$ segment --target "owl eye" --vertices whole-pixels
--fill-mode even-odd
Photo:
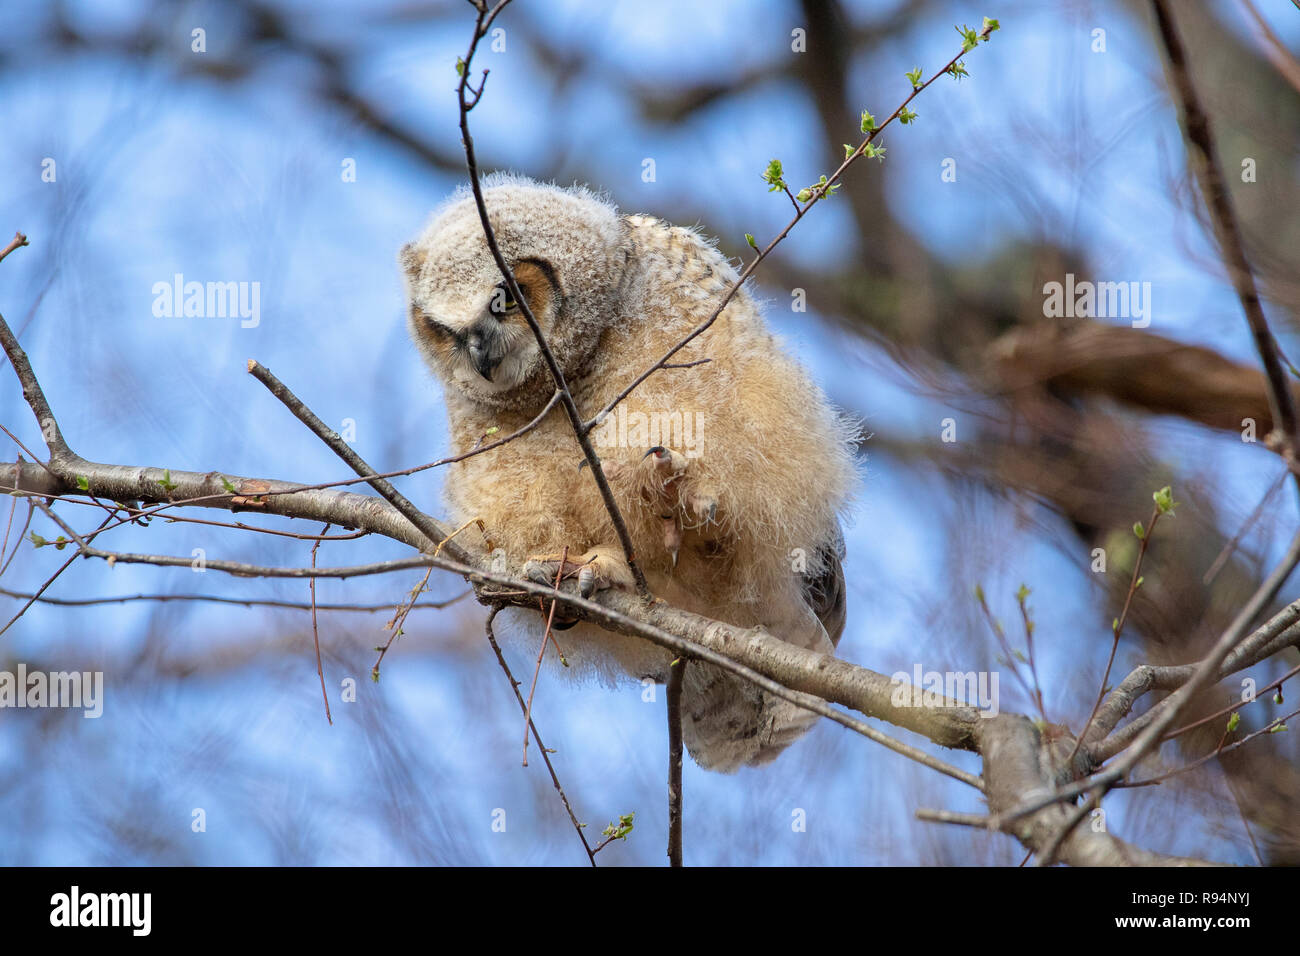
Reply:
[[[414,318],[424,325],[423,326],[432,332],[440,336],[454,336],[455,332],[447,326],[440,322],[417,306],[413,304],[411,307]]]
[[[504,282],[495,287],[489,306],[490,312],[497,316],[502,316],[518,308],[518,303],[511,294]],[[527,294],[522,283],[518,283],[521,293]]]

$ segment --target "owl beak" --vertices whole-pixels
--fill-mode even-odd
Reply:
[[[486,380],[491,382],[495,371],[505,356],[501,335],[495,319],[485,319],[475,324],[468,332],[465,339],[465,347],[473,367]]]

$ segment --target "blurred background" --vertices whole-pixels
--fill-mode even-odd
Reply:
[[[886,131],[887,160],[855,165],[839,195],[817,208],[758,274],[772,324],[835,400],[864,421],[863,480],[848,538],[849,623],[839,653],[878,672],[999,670],[1002,710],[1035,713],[971,594],[979,584],[1015,648],[1026,648],[1014,593],[1028,585],[1045,715],[1079,731],[1095,698],[1152,492],[1170,484],[1182,507],[1155,534],[1113,679],[1140,662],[1189,662],[1205,649],[1279,556],[1300,518],[1277,457],[1242,437],[1242,418],[1269,421],[1248,329],[1216,254],[1186,159],[1147,5],[1131,2],[782,0],[641,3],[516,0],[479,56],[492,78],[471,123],[484,167],[605,189],[622,209],[701,226],[731,256],[779,232],[791,209],[758,178],[773,156],[798,186],[836,168],[865,108],[884,118],[907,94],[906,70],[936,71],[961,47],[953,26],[997,16],[1003,29],[966,58],[969,80],[941,79],[913,103],[918,121]],[[441,398],[407,340],[396,250],[463,179],[453,70],[471,35],[471,7],[455,2],[7,0],[0,14],[0,234],[22,229],[32,242],[0,264],[0,310],[22,340],[74,450],[91,460],[318,482],[348,477],[346,468],[244,372],[249,357],[270,367],[377,468],[396,471],[447,451]],[[321,611],[320,635],[334,724],[326,722],[307,610],[186,600],[75,604],[144,594],[306,603],[306,583],[76,561],[0,639],[0,669],[104,671],[105,712],[0,710],[0,862],[8,864],[587,864],[535,750],[521,768],[522,717],[482,632],[486,612],[471,599],[413,611],[374,683],[368,677],[388,621],[421,574],[319,582],[320,604],[374,605],[375,611]],[[727,778],[686,765],[685,860],[689,864],[1018,864],[1025,853],[1011,838],[915,822],[918,806],[981,812],[976,793],[824,721],[773,765]],[[1288,0],[1183,2],[1175,9],[1277,335],[1295,358],[1300,265],[1300,13]],[[664,693],[575,683],[544,669],[533,712],[575,810],[591,834],[632,811],[636,829],[597,857],[602,865],[662,865],[666,840]],[[1116,791],[1107,799],[1109,829],[1150,849],[1235,862],[1300,862],[1300,771],[1292,733],[1269,735],[1162,786]],[[311,542],[157,519],[98,539],[105,548],[299,566],[311,563]],[[1151,283],[1151,321],[1045,317],[1043,284],[1076,279]],[[153,285],[185,280],[260,283],[261,321],[155,317]],[[10,518],[0,615],[7,621],[69,556],[19,538],[60,530],[19,503]],[[35,450],[41,439],[7,363],[0,370],[0,422]],[[352,564],[404,555],[397,543],[366,539],[322,543],[319,564]],[[1213,750],[1223,733],[1220,721],[1165,748],[1152,773]],[[437,470],[400,483],[418,506],[440,512]],[[1267,699],[1242,712],[1242,734],[1286,712]],[[460,596],[463,582],[435,572],[422,602]],[[247,514],[235,520],[313,535],[320,527]],[[1260,687],[1296,663],[1295,653],[1249,671]],[[1232,681],[1198,702],[1206,714],[1238,698]],[[79,530],[99,523],[94,511],[68,503],[59,510]],[[506,647],[516,677],[529,678],[534,649]],[[973,754],[941,756],[978,773]]]

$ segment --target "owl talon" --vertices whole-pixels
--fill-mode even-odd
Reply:
[[[661,517],[664,545],[670,556],[672,565],[675,569],[677,563],[678,554],[683,540],[683,531],[676,515],[671,514]]]
[[[579,559],[569,558],[565,560],[560,582],[576,578],[578,593],[583,597],[589,597],[598,591],[613,588],[635,589],[635,582],[620,550],[613,547],[597,547]],[[554,586],[560,570],[560,554],[534,556],[526,562],[523,572],[528,579],[535,582]]]
[[[718,505],[717,498],[711,494],[703,493],[692,493],[686,496],[685,508],[700,524],[707,525],[716,522]]]
[[[570,559],[565,559],[563,573],[560,573],[561,555],[557,554],[535,556],[527,561],[523,569],[524,576],[535,583],[552,586],[556,584],[557,574],[560,574],[560,582],[572,578],[579,572],[582,566],[580,562]]]
[[[663,446],[654,446],[643,456],[643,460],[653,457],[653,466],[670,480],[685,471],[688,461],[681,455]]]
[[[549,574],[543,563],[539,562],[530,561],[525,566],[523,570],[525,577],[532,582],[540,584],[552,584],[554,579],[554,574]]]
[[[682,524],[688,529],[697,529],[718,523],[719,500],[715,490],[708,485],[700,486],[692,475],[690,458],[663,446],[655,446],[645,453],[642,460],[650,459],[659,481],[644,488],[642,494],[648,504],[657,509],[666,523],[669,515],[677,515],[678,523],[675,527],[664,524],[664,544],[675,567],[677,554],[681,546]]]

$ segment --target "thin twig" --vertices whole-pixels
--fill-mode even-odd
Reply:
[[[985,830],[992,830],[993,818],[986,816],[938,809],[920,808],[913,813],[917,819],[922,821],[964,826]]]
[[[1033,699],[1040,716],[1045,723],[1049,723],[1046,713],[1042,694],[1041,685],[1037,671],[1033,637],[1035,626],[1032,620],[1027,606],[1028,588],[1023,586],[1017,594],[1017,600],[1022,620],[1026,640],[1027,654],[1030,671],[1033,682]]]
[[[1133,781],[1131,786],[1146,786],[1160,782],[1189,771],[1236,749],[1264,734],[1273,733],[1275,728],[1300,715],[1300,708],[1271,721],[1263,727],[1226,746],[1222,744],[1212,752],[1192,762],[1156,776]]]
[[[1161,515],[1161,510],[1158,504],[1153,509],[1148,525],[1144,530],[1123,606],[1120,614],[1112,628],[1112,645],[1105,669],[1100,683],[1098,695],[1093,707],[1066,760],[1066,765],[1070,766],[1079,751],[1105,698],[1109,680],[1116,654],[1134,596],[1138,589],[1141,578],[1141,567],[1153,533]]]
[[[1003,658],[1013,677],[1031,702],[1035,702],[1035,695],[1033,690],[1020,672],[1015,659],[1015,652],[1011,647],[1003,627],[991,611],[982,587],[976,589],[975,595],[984,617],[995,637],[1003,653]],[[1047,720],[1040,707],[1040,714]]]
[[[578,821],[549,756],[550,752],[545,746],[530,716],[528,722],[556,790],[559,794],[568,815],[581,841],[592,867],[596,867],[595,852],[587,841],[584,830],[585,825]],[[523,712],[527,715],[527,706],[519,690],[519,682],[514,679],[494,634],[492,626],[495,618],[500,609],[500,605],[493,605],[485,624],[487,639],[510,685]]]
[[[33,504],[40,509],[68,531],[71,537],[78,542],[79,551],[72,553],[63,564],[39,586],[37,590],[0,630],[0,636],[8,631],[11,626],[25,614],[28,609],[40,599],[43,594],[85,550],[87,542],[103,531],[111,519],[111,515],[95,531],[84,540],[58,519],[51,509],[38,499],[33,499]],[[17,546],[14,553],[17,553]]]
[[[321,655],[317,616],[316,597],[316,580],[313,576],[309,581],[312,629],[316,661],[328,724],[332,726],[332,718],[324,676]],[[318,537],[311,547],[311,568],[316,569],[317,554],[322,538]],[[319,534],[323,536],[328,533],[331,526],[327,523]]]
[[[390,633],[388,640],[378,649],[378,658],[372,667],[371,678],[374,682],[379,680],[381,664],[395,641],[403,632],[404,624],[418,597],[426,587],[433,569],[431,564],[420,582],[411,590],[408,600],[404,601],[395,611],[393,617],[386,623],[385,627]]]
[[[360,565],[318,568],[262,566],[233,561],[206,559],[203,565],[209,570],[214,570],[245,578],[291,578],[296,579],[361,577],[429,567],[446,567],[446,562],[426,554],[416,557],[368,563]],[[163,567],[191,568],[194,559],[187,556],[118,552],[88,547],[81,552],[86,556],[100,558],[112,564],[145,564]],[[469,568],[472,573],[480,573],[476,568]]]
[[[666,691],[668,731],[668,794],[669,832],[667,853],[671,867],[683,867],[683,786],[682,781],[683,759],[683,743],[681,714],[683,681],[688,662],[685,658],[679,658],[670,665]]]
[[[18,503],[18,496],[12,496],[11,506],[3,540],[0,543],[0,576],[3,576],[3,568],[8,566],[4,559],[4,555],[8,548],[8,544]],[[15,471],[22,462],[22,457],[19,453],[15,466]]]
[[[1234,793],[1233,798],[1245,831],[1247,835],[1257,862],[1261,867],[1266,865],[1241,802]]]
[[[824,183],[812,189],[809,200],[800,207],[796,201],[796,214],[777,235],[742,270],[710,315],[621,391],[585,424],[588,430],[597,427],[621,402],[654,373],[666,367],[672,356],[710,328],[758,267],[813,207],[826,198],[848,168],[862,157],[879,136],[919,94],[951,69],[969,50],[964,48],[942,68],[923,83],[914,87],[909,96],[852,151]],[[990,24],[980,32],[979,39],[986,40],[994,27]]]
[[[1231,539],[1225,546],[1202,578],[1202,584],[1208,587],[1236,550],[1241,540],[1258,519],[1272,498],[1283,485],[1289,474],[1289,470],[1283,470],[1266,491],[1254,509]]]
[[[1219,160],[1209,121],[1191,77],[1185,52],[1167,0],[1151,0],[1158,30],[1166,55],[1171,85],[1175,91],[1196,174],[1230,280],[1239,298],[1266,375],[1273,424],[1284,459],[1293,471],[1296,466],[1297,413],[1290,383],[1280,361],[1276,342],[1263,312],[1253,273],[1244,249],[1237,220]]]
[[[1251,701],[1235,703],[1198,720],[1167,733],[1163,739],[1165,741],[1172,739],[1208,723],[1238,711],[1256,701],[1275,688],[1279,688],[1290,678],[1300,673],[1300,665],[1296,665],[1284,675],[1264,687],[1257,690]]]
[[[27,236],[17,230],[14,237],[3,249],[0,249],[0,262],[11,253],[20,247],[30,245]]]
[[[523,767],[528,765],[527,759],[529,731],[534,696],[546,647],[551,639],[552,628],[557,607],[559,600],[552,598],[531,684],[525,711],[525,729],[523,745]],[[560,583],[563,578],[568,550],[566,545],[561,554],[554,585],[557,597]]]
[[[98,598],[77,599],[42,597],[37,598],[38,603],[67,607],[86,607],[143,601],[163,603],[172,602],[193,602],[214,603],[250,607],[265,607],[293,610],[310,610],[310,602],[298,602],[266,599],[238,598],[186,593],[180,594],[142,594]],[[317,603],[317,611],[375,613],[389,611],[392,607],[392,602],[377,604]],[[472,590],[467,590],[446,601],[422,602],[412,605],[417,609],[442,609],[472,593]],[[0,596],[21,599],[32,599],[33,594],[0,588]]]
[[[377,477],[377,472],[372,468],[268,369],[254,360],[248,360],[248,371],[260,382],[333,451],[386,500],[391,504],[436,547],[448,541],[449,535],[439,524],[417,508],[386,480]],[[469,555],[453,542],[447,550],[460,560],[465,560]]]

